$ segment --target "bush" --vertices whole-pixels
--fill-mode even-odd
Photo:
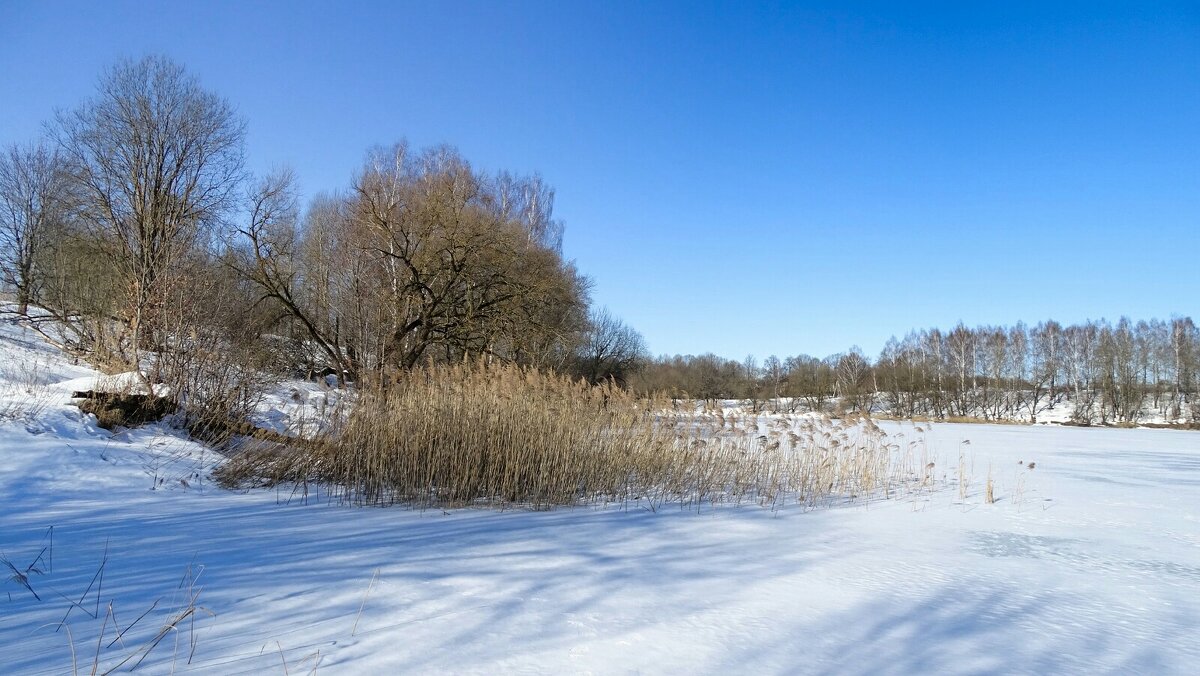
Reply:
[[[95,415],[99,426],[105,429],[114,430],[119,427],[132,428],[160,420],[175,411],[175,406],[166,398],[143,394],[124,392],[106,392],[89,390],[84,392],[75,392],[72,398],[83,399],[78,405],[83,412]]]

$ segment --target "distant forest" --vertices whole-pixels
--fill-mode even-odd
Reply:
[[[857,348],[822,359],[805,355],[781,359],[772,355],[760,363],[752,357],[740,362],[711,355],[661,357],[650,362],[634,377],[634,386],[644,392],[656,391],[708,400],[738,399],[754,410],[832,410],[885,412],[899,417],[962,418],[1036,421],[1038,415],[1055,405],[1070,402],[1076,423],[1132,423],[1156,415],[1171,421],[1200,421],[1200,402],[1196,397],[1200,359],[1200,333],[1191,318],[1183,317],[1165,321],[1094,321],[1065,327],[1052,320],[1029,326],[970,328],[960,325],[947,332],[935,329],[911,333],[899,340],[892,338],[873,362]]]

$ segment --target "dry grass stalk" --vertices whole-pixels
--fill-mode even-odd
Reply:
[[[355,635],[359,621],[369,594],[381,570],[377,567],[364,595],[364,597],[361,603],[352,629],[351,636]]]

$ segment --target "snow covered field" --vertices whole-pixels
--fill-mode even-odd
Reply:
[[[195,608],[154,646],[134,673],[576,673],[1193,673],[1200,660],[1200,432],[936,424],[923,433],[936,454],[937,492],[812,511],[791,507],[775,512],[753,506],[643,511],[588,507],[545,512],[464,510],[423,512],[339,507],[274,492],[230,493],[209,485],[204,475],[218,457],[162,426],[111,435],[66,404],[71,389],[95,376],[6,323],[0,339],[0,405],[9,418],[0,425],[0,553],[20,571],[37,561],[26,589],[5,566],[0,588],[0,674],[86,673],[133,667],[169,620]],[[967,500],[960,500],[956,469],[961,451],[970,465]],[[911,424],[889,424],[888,429],[911,440],[920,435]],[[989,467],[995,482],[996,504],[983,501]]]

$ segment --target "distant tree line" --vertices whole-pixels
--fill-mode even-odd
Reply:
[[[16,303],[11,310],[33,324],[54,320],[46,335],[104,365],[143,369],[182,399],[220,401],[232,407],[261,388],[256,373],[333,374],[343,381],[384,382],[419,363],[476,357],[552,369],[590,379],[624,381],[646,352],[640,335],[605,310],[591,307],[588,280],[560,253],[564,224],[553,215],[554,190],[539,176],[479,172],[451,146],[415,151],[403,143],[372,150],[348,186],[300,206],[289,171],[255,179],[244,168],[245,125],[229,102],[205,88],[180,65],[160,56],[120,63],[103,74],[94,96],[47,122],[45,138],[0,151],[0,256],[4,286]],[[35,305],[50,315],[28,312]]]
[[[1171,420],[1200,421],[1200,332],[1190,317],[1162,321],[1092,321],[1066,327],[1052,320],[1029,326],[969,328],[960,324],[948,332],[936,329],[913,332],[901,339],[891,338],[873,363],[858,348],[822,359],[806,356],[737,362],[712,355],[663,357],[653,360],[638,376],[634,386],[647,391],[660,391],[707,400],[738,399],[755,409],[878,411],[904,417],[925,416],[938,419],[962,417],[1033,421],[1052,406],[1070,402],[1076,423],[1136,422],[1152,414]]]

